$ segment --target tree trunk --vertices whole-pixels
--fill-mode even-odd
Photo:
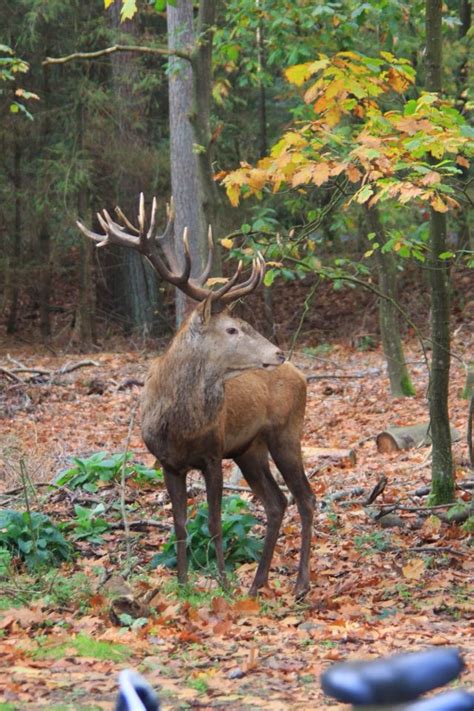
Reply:
[[[432,358],[429,391],[431,434],[433,442],[432,459],[432,475],[430,504],[434,505],[448,503],[454,499],[455,485],[454,480],[448,405],[448,394],[450,363],[449,292],[448,286],[449,276],[446,260],[440,259],[440,255],[446,251],[446,217],[444,213],[437,212],[431,208],[430,217],[429,255],[427,263],[431,296],[431,316]],[[442,0],[426,0],[426,89],[430,92],[441,92],[442,56],[442,37],[441,32]]]
[[[470,64],[469,62],[470,40],[467,36],[471,28],[472,6],[470,0],[460,0],[459,7],[459,17],[460,21],[459,32],[459,39],[463,40],[462,45],[464,50],[461,61],[455,73],[457,89],[457,107],[460,112],[464,114],[467,120],[469,110],[466,106],[469,94],[469,74]],[[458,238],[457,242],[459,250],[474,250],[474,236],[471,229],[469,217],[470,209],[470,205],[461,205],[458,211]],[[464,189],[467,190],[470,177],[469,170],[463,167],[460,179],[464,184]]]
[[[140,130],[138,126],[142,99],[133,89],[139,78],[139,72],[136,55],[125,52],[117,52],[111,56],[113,84],[116,98],[117,144],[118,163],[114,166],[117,177],[114,187],[116,205],[120,205],[124,213],[133,217],[136,213],[139,193],[143,190],[143,185],[138,181],[132,180],[127,169],[126,156],[133,153],[134,144],[140,143]],[[126,329],[138,331],[144,336],[157,334],[157,321],[155,315],[160,301],[156,277],[150,266],[142,256],[134,251],[111,247],[116,257],[110,261],[114,273],[111,277],[119,310],[123,315]],[[124,44],[129,38],[133,40],[135,29],[135,20],[120,21],[120,3],[113,3],[109,9],[109,20],[112,28],[125,34]]]
[[[13,242],[11,252],[11,259],[8,264],[9,276],[9,288],[7,298],[8,305],[7,310],[6,332],[10,334],[15,332],[17,327],[17,316],[20,274],[19,272],[21,256],[22,238],[22,167],[21,160],[22,156],[21,143],[17,133],[15,133],[14,146],[14,154],[13,183],[15,192],[14,209]]]
[[[44,343],[48,342],[51,336],[50,302],[51,294],[52,271],[50,262],[51,258],[51,238],[49,220],[49,202],[47,198],[45,204],[41,211],[38,238],[38,259],[40,267],[39,284],[39,304],[40,330]],[[43,89],[44,115],[42,129],[42,147],[44,151],[48,151],[51,131],[50,114],[50,98],[49,67],[43,67]]]
[[[172,193],[176,212],[175,235],[177,252],[183,254],[182,237],[185,227],[189,232],[189,241],[192,264],[191,276],[196,276],[201,270],[207,251],[206,235],[207,231],[202,180],[204,161],[200,155],[201,168],[198,168],[198,157],[206,145],[206,117],[209,113],[206,107],[206,96],[195,97],[195,91],[200,79],[196,76],[198,72],[185,60],[171,56],[169,64],[169,103],[171,175]],[[185,49],[192,52],[195,40],[193,26],[193,5],[191,0],[177,0],[175,6],[167,5],[168,45],[170,49]],[[186,310],[186,298],[177,291],[176,308],[177,325],[181,322]],[[194,129],[199,124],[200,130],[196,136],[190,121],[193,112],[195,116]],[[206,83],[206,75],[202,79]]]
[[[386,241],[385,233],[377,207],[371,207],[367,212],[370,229],[376,234],[376,239],[380,246],[374,253],[377,266],[380,291],[388,298],[379,298],[379,322],[384,353],[386,361],[390,384],[390,390],[393,397],[413,396],[415,393],[406,364],[400,330],[399,313],[395,305],[398,298],[396,278],[396,265],[394,256],[391,251],[383,252],[382,248]]]

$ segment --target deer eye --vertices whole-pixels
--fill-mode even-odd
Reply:
[[[226,329],[226,332],[231,335],[235,335],[238,334],[238,329],[237,329],[233,327],[230,327]]]

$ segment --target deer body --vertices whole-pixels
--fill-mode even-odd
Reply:
[[[254,264],[251,277],[243,284],[235,286],[241,267],[227,284],[214,292],[202,288],[210,267],[210,259],[200,280],[189,280],[190,258],[185,240],[185,265],[181,274],[168,270],[154,248],[155,241],[162,243],[169,233],[169,225],[161,238],[154,234],[156,205],[154,201],[150,229],[145,233],[142,198],[140,210],[138,236],[127,233],[104,212],[99,218],[106,235],[96,235],[78,223],[83,233],[102,244],[110,240],[137,249],[146,255],[162,277],[176,285],[191,297],[201,302],[183,324],[163,355],[152,362],[145,384],[142,400],[142,436],[147,447],[163,466],[165,483],[171,500],[177,544],[178,581],[183,584],[187,578],[186,531],[187,500],[186,475],[190,469],[200,469],[205,479],[209,517],[209,528],[215,547],[219,577],[225,583],[225,564],[222,546],[221,508],[223,484],[222,459],[234,459],[255,495],[262,501],[267,517],[267,526],[262,555],[250,592],[254,594],[267,583],[272,558],[287,503],[270,470],[269,455],[273,458],[296,502],[301,519],[301,551],[295,593],[299,598],[309,590],[309,568],[314,498],[304,471],[300,446],[306,399],[306,379],[292,364],[286,362],[283,353],[244,321],[231,317],[225,305],[254,289],[263,278],[263,265],[258,259]],[[168,249],[168,263],[174,263],[176,255]]]

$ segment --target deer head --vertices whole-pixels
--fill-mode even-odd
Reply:
[[[164,281],[171,283],[199,304],[182,326],[178,339],[185,337],[192,352],[198,347],[200,352],[226,380],[248,369],[276,367],[286,360],[282,352],[257,332],[246,322],[231,315],[229,307],[238,299],[250,293],[262,283],[265,267],[264,261],[260,254],[253,261],[251,273],[247,280],[238,283],[242,270],[242,262],[239,263],[233,276],[220,288],[213,290],[205,286],[211,269],[214,246],[210,229],[208,236],[209,252],[207,262],[200,276],[194,279],[190,277],[191,263],[187,231],[183,235],[184,256],[182,266],[176,252],[174,241],[174,211],[172,203],[167,212],[168,221],[163,233],[159,234],[156,226],[157,200],[153,199],[150,219],[147,227],[145,216],[144,197],[141,193],[137,228],[126,218],[120,208],[116,208],[116,213],[122,224],[114,221],[105,209],[96,215],[104,233],[100,234],[90,231],[81,222],[77,222],[79,229],[100,247],[112,243],[131,248],[144,255]],[[161,258],[160,249],[165,256],[167,264]]]

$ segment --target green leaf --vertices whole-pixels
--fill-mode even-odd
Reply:
[[[265,286],[270,287],[273,283],[274,280],[277,275],[277,271],[275,269],[271,269],[267,271],[266,271],[263,282]]]
[[[127,20],[133,18],[137,11],[137,4],[136,0],[122,0],[122,5],[120,13],[121,19],[121,23]]]

